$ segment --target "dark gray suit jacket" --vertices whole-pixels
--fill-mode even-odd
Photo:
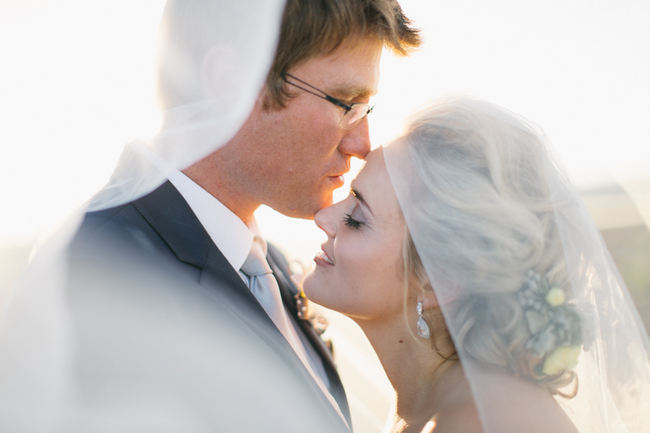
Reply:
[[[195,350],[187,341],[196,337],[195,321],[207,335],[201,337],[209,348],[192,362],[202,364],[211,353],[217,358],[207,363],[206,381],[214,380],[213,386],[223,387],[221,406],[236,412],[240,408],[235,397],[241,390],[270,403],[276,399],[277,389],[261,391],[247,381],[251,371],[257,375],[254,381],[283,379],[288,393],[303,387],[294,408],[307,414],[310,410],[326,411],[331,409],[295,354],[239,276],[212,241],[180,194],[167,182],[151,193],[133,202],[114,208],[87,214],[70,247],[67,297],[78,345],[75,373],[78,377],[78,393],[91,404],[104,405],[107,393],[118,393],[115,382],[126,383],[134,389],[144,382],[149,386],[161,377],[183,376],[183,371],[191,370],[193,376],[202,373],[187,361]],[[278,281],[285,307],[321,358],[330,382],[330,391],[351,427],[349,410],[343,387],[328,349],[309,322],[297,318],[294,297],[297,290],[290,278],[286,261],[276,248],[269,246],[268,260]],[[154,374],[156,353],[161,353],[170,372],[160,371]],[[187,394],[181,379],[173,378],[176,388],[181,395]],[[338,415],[327,414],[325,420],[340,428]],[[204,405],[199,396],[190,404]],[[305,400],[311,399],[315,403],[305,409]],[[198,385],[193,383],[193,398],[202,393],[195,392]],[[293,417],[291,407],[282,416]],[[240,366],[243,371],[223,371]],[[220,360],[227,365],[219,368]],[[146,364],[134,367],[135,362]]]

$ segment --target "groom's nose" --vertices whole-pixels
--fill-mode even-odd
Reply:
[[[369,136],[368,122],[367,117],[365,117],[351,129],[350,129],[342,139],[339,145],[339,150],[343,155],[358,157],[356,158],[364,159],[369,152],[371,147]]]

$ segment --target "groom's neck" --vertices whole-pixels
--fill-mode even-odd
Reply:
[[[183,173],[198,185],[218,200],[238,217],[247,225],[252,221],[254,212],[261,204],[248,191],[245,184],[245,180],[240,173],[232,174],[232,167],[224,167],[224,164],[218,158],[214,158],[213,154],[185,169]]]

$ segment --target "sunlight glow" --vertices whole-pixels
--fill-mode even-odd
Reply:
[[[426,423],[421,432],[422,433],[432,433],[435,429],[436,425],[436,421],[435,418],[433,418]]]
[[[49,229],[83,202],[106,182],[125,143],[138,136],[149,135],[156,127],[158,120],[156,111],[154,74],[156,29],[163,4],[162,0],[87,2],[79,0],[43,1],[3,0],[0,15],[0,51],[4,57],[2,78],[0,82],[0,117],[5,120],[0,131],[2,154],[0,161],[0,193],[5,201],[16,205],[4,208],[0,234],[1,239],[19,239],[33,237],[36,232]]]
[[[617,180],[630,192],[646,221],[650,220],[650,173],[650,131],[646,126],[650,113],[650,56],[646,47],[650,36],[650,5],[632,0],[591,2],[554,0],[536,4],[499,0],[488,4],[471,0],[440,2],[402,0],[404,10],[422,30],[425,46],[406,59],[384,53],[380,90],[370,122],[373,146],[383,145],[399,135],[409,114],[440,95],[463,94],[491,100],[520,113],[543,128],[579,188],[591,188]],[[163,0],[84,2],[80,0],[40,1],[4,0],[0,17],[0,48],[6,66],[0,84],[0,115],[4,120],[0,135],[3,145],[0,163],[0,192],[7,204],[0,227],[1,239],[28,239],[78,207],[107,180],[124,144],[135,137],[149,135],[159,123],[155,94],[155,37]],[[302,261],[309,262],[322,238],[311,222],[291,222],[289,231],[287,219],[263,208],[258,213],[264,232]],[[338,200],[346,195],[352,172],[347,185],[336,193]]]

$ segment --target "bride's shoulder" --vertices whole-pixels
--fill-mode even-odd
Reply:
[[[481,399],[482,403],[481,410],[485,422],[496,431],[502,433],[546,433],[550,431],[558,433],[577,433],[576,429],[553,395],[541,386],[530,381],[507,374],[495,373],[491,374],[484,374],[481,378],[486,389],[499,390],[488,395],[483,395]],[[475,408],[472,414],[478,422],[478,412]],[[467,430],[481,432],[480,427],[476,430]],[[466,408],[465,412],[469,414],[470,410]]]
[[[498,415],[501,421],[493,423],[499,428],[501,433],[520,433],[524,431],[528,433],[547,433],[551,431],[561,433],[578,433],[571,422],[561,412],[545,413],[537,419],[528,412],[527,414],[518,413],[514,406],[511,411]],[[484,433],[480,417],[475,405],[469,401],[468,403],[438,414],[432,418],[434,425],[430,431],[437,433]]]
[[[546,433],[550,431],[561,433],[577,433],[575,427],[553,397],[540,387],[529,382],[507,375],[496,375],[492,377],[482,377],[485,381],[495,380],[490,389],[500,390],[481,399],[483,403],[482,411],[483,421],[496,429],[500,433]],[[438,412],[432,419],[435,425],[432,431],[436,433],[484,433],[483,424],[473,397],[470,390],[459,386],[457,392],[452,392],[448,394],[444,405],[440,407]]]

